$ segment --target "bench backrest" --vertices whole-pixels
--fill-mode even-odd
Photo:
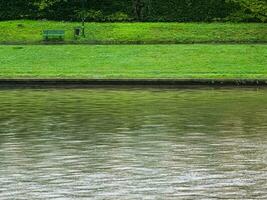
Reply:
[[[64,35],[65,33],[65,31],[63,30],[45,30],[44,29],[43,34],[48,35]]]

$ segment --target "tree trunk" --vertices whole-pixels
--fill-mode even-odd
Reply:
[[[143,19],[143,10],[145,6],[144,2],[142,1],[144,0],[132,0],[133,11],[135,16],[135,19],[139,21],[142,21]]]

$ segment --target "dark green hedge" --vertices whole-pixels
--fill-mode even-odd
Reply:
[[[86,9],[82,9],[82,0],[4,0],[0,0],[0,20],[23,19],[37,19],[60,20],[75,21],[80,20],[81,16],[85,16],[87,21],[213,21],[226,20],[224,19],[232,20],[228,17],[238,11],[239,7],[235,4],[226,2],[226,0],[88,0],[84,3]]]

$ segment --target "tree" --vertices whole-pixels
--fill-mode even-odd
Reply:
[[[147,17],[150,13],[151,5],[151,3],[152,5],[151,0],[132,0],[132,4],[133,12],[135,19],[139,21],[143,21],[146,16],[147,14]]]
[[[266,22],[267,20],[267,0],[229,0],[232,2],[236,3],[241,6],[241,11],[245,13],[249,12],[250,13],[256,18],[264,22]]]

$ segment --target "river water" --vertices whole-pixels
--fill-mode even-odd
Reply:
[[[127,199],[267,199],[267,89],[139,89],[122,89],[14,89],[0,90],[0,199]]]

